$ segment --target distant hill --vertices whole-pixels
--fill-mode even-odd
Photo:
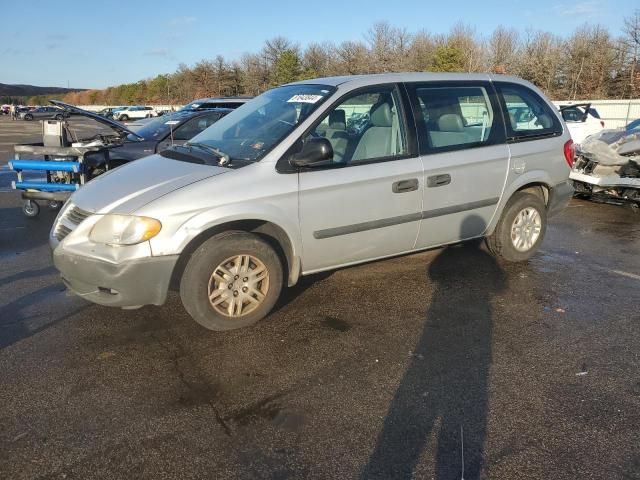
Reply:
[[[41,95],[50,95],[65,94],[71,92],[83,91],[87,89],[53,87],[43,87],[30,85],[14,84],[4,84],[0,83],[0,97],[29,97]]]

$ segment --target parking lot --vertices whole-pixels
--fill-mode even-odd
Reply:
[[[20,195],[9,189],[14,174],[5,168],[14,143],[38,141],[39,122],[15,122],[0,116],[0,478],[208,478],[347,479],[351,478],[640,479],[640,213],[634,209],[574,199],[566,210],[551,221],[542,251],[526,264],[496,262],[480,245],[454,246],[309,277],[283,294],[274,312],[254,327],[225,333],[207,331],[192,321],[173,292],[165,306],[130,310],[108,309],[68,295],[51,262],[47,238],[55,213],[46,210],[34,221],[22,216]],[[96,127],[73,119],[85,132]]]

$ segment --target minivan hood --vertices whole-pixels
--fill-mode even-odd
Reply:
[[[70,201],[81,209],[100,214],[109,213],[131,214],[150,202],[173,191],[210,177],[230,171],[229,169],[216,166],[205,165],[174,160],[155,154],[124,165],[97,177],[73,194]]]

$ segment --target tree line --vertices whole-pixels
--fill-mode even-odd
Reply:
[[[238,60],[229,61],[220,55],[212,60],[202,60],[191,66],[181,64],[175,72],[140,81],[99,90],[91,90],[67,94],[63,98],[66,102],[78,104],[184,104],[196,98],[212,96],[256,95],[271,87],[293,81],[325,76],[407,71],[452,72],[491,72],[515,75],[531,81],[553,99],[639,98],[640,94],[640,9],[624,19],[624,26],[620,36],[613,36],[604,26],[585,24],[565,38],[544,31],[528,30],[523,32],[500,26],[488,36],[479,35],[473,27],[461,23],[456,25],[446,34],[433,34],[427,31],[411,32],[384,22],[374,24],[359,41],[312,43],[304,48],[281,36],[267,40],[259,52],[245,54]]]

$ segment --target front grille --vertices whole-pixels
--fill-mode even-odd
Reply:
[[[91,215],[91,212],[86,211],[74,205],[70,205],[64,213],[59,219],[54,232],[54,237],[60,242],[79,225],[83,221],[89,216]]]
[[[73,223],[77,226],[78,225],[89,216],[91,215],[91,212],[85,211],[74,205],[65,213],[65,217],[69,219]]]
[[[64,225],[63,224],[59,224],[56,228],[55,233],[54,235],[57,240],[60,241],[66,237],[72,230]]]

